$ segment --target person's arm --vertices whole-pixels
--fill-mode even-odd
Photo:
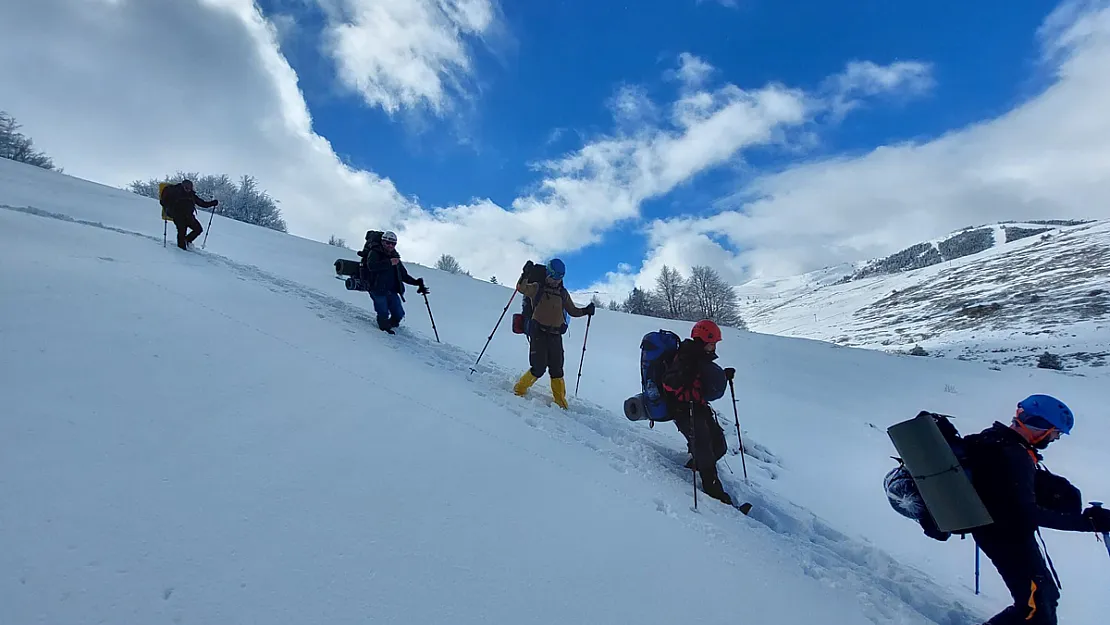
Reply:
[[[527,279],[523,274],[516,284],[516,290],[529,298],[534,298],[539,288],[539,284],[532,282],[527,282]]]
[[[1038,505],[1035,498],[1034,479],[1035,467],[1025,449],[1007,449],[1006,459],[1012,480],[1013,495],[1015,499],[1015,513],[1028,525],[1066,531],[1088,532],[1095,531],[1091,522],[1080,514],[1071,514],[1047,509]]]
[[[575,305],[569,293],[564,287],[562,290],[563,309],[572,317],[580,317],[593,314],[594,310],[594,305],[592,302],[583,308],[580,308]]]
[[[398,264],[402,281],[413,286],[422,287],[424,286],[423,280],[414,278],[407,272],[407,268],[400,261]]]

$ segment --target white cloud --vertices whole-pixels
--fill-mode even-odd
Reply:
[[[882,66],[870,61],[853,61],[848,64],[844,72],[830,78],[826,83],[831,95],[832,107],[836,115],[842,116],[860,104],[860,98],[886,94],[901,96],[916,96],[926,93],[935,85],[930,64],[914,61],[901,61],[888,65]]]
[[[346,86],[359,92],[368,104],[379,107],[391,114],[405,108],[414,109],[425,106],[440,115],[451,109],[452,96],[466,96],[467,82],[474,67],[466,40],[482,37],[496,25],[497,9],[493,0],[317,0],[329,19],[325,34],[326,48],[336,63],[339,78]]]
[[[786,275],[894,252],[903,247],[969,225],[1009,219],[1062,218],[1110,218],[1110,115],[1110,12],[1110,2],[1067,3],[1051,15],[1040,32],[1046,62],[1056,80],[1041,93],[1002,116],[954,131],[933,140],[880,147],[860,157],[839,157],[799,164],[759,178],[722,203],[724,210],[707,218],[681,217],[651,224],[652,250],[639,271],[610,277],[610,282],[650,284],[664,258],[683,269],[699,261],[714,260],[740,280],[752,277]],[[896,76],[919,76],[921,72],[849,71],[841,83],[863,92],[906,82]],[[726,238],[730,249],[696,236],[704,233]]]
[[[331,232],[357,232],[378,224],[396,222],[417,209],[387,179],[342,165],[327,140],[312,132],[311,118],[297,84],[297,76],[278,51],[274,26],[263,20],[250,0],[149,0],[109,4],[69,0],[38,0],[28,3],[0,3],[0,103],[24,125],[24,131],[68,173],[121,187],[130,181],[180,170],[254,175],[265,190],[278,199],[291,231],[324,241]]]

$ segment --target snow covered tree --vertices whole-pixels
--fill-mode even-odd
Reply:
[[[615,300],[611,300],[608,305],[607,308],[612,311],[621,311],[622,309],[621,304]]]
[[[344,239],[334,236],[336,235],[331,235],[327,244],[339,247],[346,247],[346,243]]]
[[[595,293],[591,298],[591,303],[594,303],[595,309],[600,308],[604,308],[604,304],[600,297]]]
[[[55,169],[52,159],[34,148],[32,140],[18,131],[21,127],[12,116],[0,109],[0,158],[4,158],[50,170]]]
[[[686,282],[684,292],[686,301],[692,314],[691,318],[714,320],[718,325],[746,329],[746,325],[739,315],[738,299],[734,289],[714,270],[708,266],[693,266],[690,278]]]
[[[275,200],[258,187],[256,180],[251,175],[243,175],[237,185],[228,175],[202,175],[196,172],[178,172],[172,176],[129,183],[128,190],[137,194],[158,199],[158,184],[162,182],[176,183],[187,178],[193,181],[196,193],[203,199],[219,199],[219,205],[215,210],[222,216],[287,233],[287,227]]]

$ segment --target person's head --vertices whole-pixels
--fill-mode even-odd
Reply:
[[[392,231],[387,231],[382,234],[381,241],[383,247],[387,250],[395,250],[397,243],[397,235]]]
[[[1074,417],[1072,412],[1063,402],[1049,395],[1037,394],[1028,397],[1018,403],[1016,413],[1010,427],[1021,434],[1034,448],[1042,450],[1065,434],[1069,434],[1074,424]]]
[[[553,258],[546,265],[548,280],[553,283],[558,283],[562,281],[565,275],[566,269],[564,262],[558,258]]]
[[[719,326],[711,320],[707,319],[703,319],[695,323],[691,331],[691,339],[701,342],[707,352],[715,352],[717,343],[722,340],[722,335]]]
[[[185,179],[180,183],[182,187],[186,192],[194,192],[194,187],[193,182],[189,179]]]

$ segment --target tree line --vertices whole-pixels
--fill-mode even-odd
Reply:
[[[653,289],[647,290],[635,287],[623,302],[611,301],[607,307],[611,310],[658,318],[691,321],[709,318],[722,327],[747,328],[739,312],[739,300],[733,287],[714,269],[705,265],[693,266],[689,277],[685,277],[675,268],[664,265]]]

